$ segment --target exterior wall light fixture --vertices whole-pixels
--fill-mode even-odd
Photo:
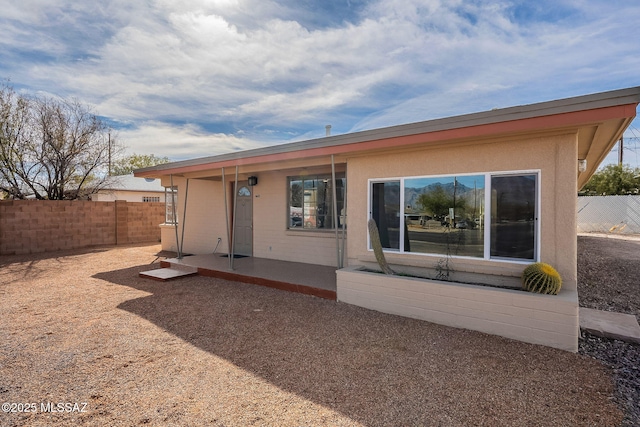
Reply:
[[[248,184],[249,186],[253,186],[257,185],[258,181],[258,178],[255,176],[249,176],[248,179]]]
[[[587,169],[587,160],[585,159],[579,159],[578,162],[578,171],[581,172],[585,172]]]

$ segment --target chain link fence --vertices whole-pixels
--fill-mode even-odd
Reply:
[[[582,233],[636,234],[640,234],[640,196],[636,195],[615,195],[611,196],[582,196],[578,197],[577,213],[577,232]]]

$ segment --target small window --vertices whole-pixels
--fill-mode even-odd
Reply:
[[[238,190],[238,196],[245,196],[243,197],[251,196],[251,192],[245,185]]]
[[[165,224],[176,224],[178,219],[177,216],[177,201],[178,193],[177,186],[172,187],[165,187]]]
[[[343,212],[344,206],[344,193],[347,179],[342,174],[336,176],[335,187],[337,204],[334,208],[332,179],[331,175],[308,176],[302,177],[289,177],[288,224],[288,229],[303,229],[316,230],[341,228],[345,220]],[[334,212],[337,207],[338,217],[334,218]]]
[[[160,197],[150,196],[144,196],[143,198],[143,202],[160,202]]]

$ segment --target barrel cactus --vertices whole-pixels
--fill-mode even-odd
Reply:
[[[368,219],[368,228],[372,247],[377,261],[382,271],[386,274],[394,275],[394,271],[390,268],[386,261],[383,251],[378,229],[376,223],[374,219]]]
[[[562,284],[562,280],[560,274],[549,264],[539,262],[529,265],[524,271],[522,277],[523,285],[523,289],[531,292],[545,294],[558,294]]]

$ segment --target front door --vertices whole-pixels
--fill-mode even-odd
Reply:
[[[248,186],[248,182],[239,182],[236,187],[237,195],[237,200],[234,231],[234,253],[239,255],[252,256],[252,251],[253,234],[252,231],[252,218],[253,214],[252,205],[252,187]]]

